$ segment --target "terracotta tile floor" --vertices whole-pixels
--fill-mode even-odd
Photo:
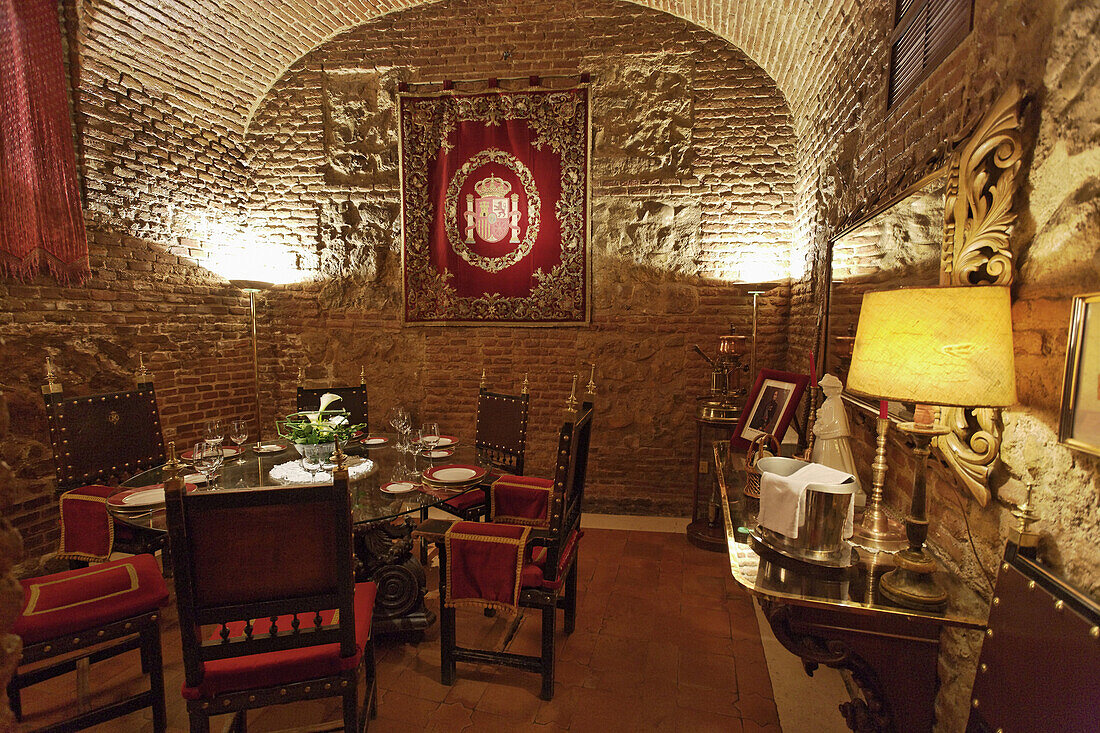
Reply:
[[[438,624],[429,629],[420,643],[378,638],[379,717],[370,724],[371,731],[664,731],[781,732],[752,604],[731,578],[726,555],[694,548],[682,534],[586,529],[580,556],[578,627],[569,637],[560,634],[555,697],[550,703],[538,699],[539,675],[501,667],[459,664],[457,684],[449,688],[439,683]],[[338,699],[265,708],[249,714],[250,731],[268,731],[337,718]],[[170,731],[187,730],[187,717],[179,691],[183,675],[178,627],[173,609],[168,609],[163,638]],[[63,706],[74,697],[72,675],[24,691],[27,728],[43,726],[67,712]],[[135,652],[93,667],[92,686],[106,696],[137,686]],[[499,643],[506,635],[508,620],[464,611],[458,617],[459,643]],[[534,614],[523,618],[508,649],[523,652],[537,651],[540,619]],[[97,727],[101,731],[151,731],[148,710]],[[429,593],[429,605],[436,609],[439,599]]]

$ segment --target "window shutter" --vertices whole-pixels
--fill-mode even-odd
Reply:
[[[897,0],[895,7],[895,27],[892,36],[888,103],[890,107],[908,95],[954,50],[970,31],[972,20],[973,0]]]

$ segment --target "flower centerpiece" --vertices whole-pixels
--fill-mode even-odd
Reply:
[[[322,445],[331,444],[334,450],[336,441],[345,442],[353,436],[356,432],[366,428],[365,424],[351,424],[348,418],[348,411],[341,409],[330,410],[329,405],[343,398],[333,393],[326,393],[321,397],[319,410],[298,412],[288,415],[277,423],[279,435],[297,446],[318,444]]]

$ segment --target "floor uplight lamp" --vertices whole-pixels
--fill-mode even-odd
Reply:
[[[248,294],[249,298],[251,325],[252,357],[254,382],[254,397],[255,417],[257,426],[256,439],[256,445],[259,445],[262,439],[262,425],[259,389],[257,321],[256,310],[256,294],[272,287],[270,282],[246,280],[230,280],[231,284]]]
[[[913,421],[897,426],[914,441],[915,470],[911,508],[904,522],[909,547],[895,554],[895,569],[881,577],[881,594],[896,605],[924,610],[940,610],[948,598],[933,576],[937,564],[924,547],[928,529],[925,464],[934,438],[949,431],[935,422],[935,405],[966,407],[1006,407],[1016,402],[1009,288],[1003,286],[914,288],[866,293],[861,307],[848,383],[849,390],[869,397],[917,404]]]

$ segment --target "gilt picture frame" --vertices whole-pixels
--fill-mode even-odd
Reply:
[[[1074,296],[1067,343],[1067,353],[1061,400],[1059,434],[1059,441],[1069,448],[1100,457],[1100,292]]]
[[[759,372],[753,386],[750,390],[731,439],[731,446],[736,449],[744,450],[748,448],[752,440],[762,434],[771,433],[781,442],[809,380],[808,375],[764,369]]]

